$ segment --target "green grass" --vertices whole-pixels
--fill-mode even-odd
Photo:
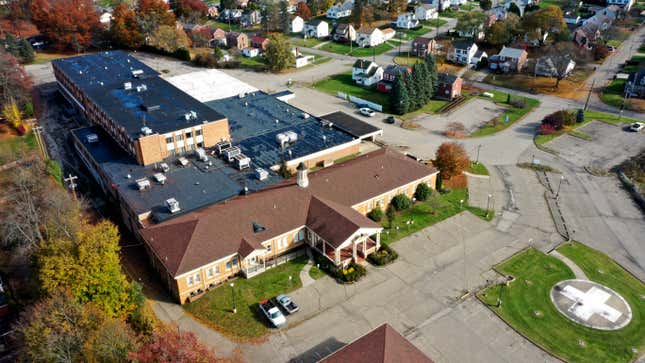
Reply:
[[[645,329],[642,318],[645,313],[645,301],[639,297],[645,292],[645,286],[605,255],[578,243],[572,243],[561,246],[558,251],[570,258],[593,280],[604,284],[618,292],[628,301],[632,309],[632,321],[625,328],[615,331],[602,331],[584,327],[569,320],[556,310],[550,299],[550,292],[553,285],[559,281],[574,278],[573,272],[562,261],[532,249],[526,250],[495,268],[501,274],[513,276],[515,280],[507,287],[496,285],[478,293],[479,298],[504,320],[532,341],[557,356],[569,362],[630,362],[638,355],[630,349],[635,348],[640,352],[645,348]],[[502,305],[497,308],[497,299],[501,296]],[[583,348],[579,344],[580,339],[587,345]]]
[[[422,114],[437,113],[441,108],[451,102],[444,100],[439,100],[431,99],[426,105],[419,109],[415,111],[407,113],[403,115],[399,116],[399,118],[405,121],[410,120]]]
[[[46,161],[47,170],[48,172],[52,177],[59,185],[63,186],[62,167],[56,160],[50,159]]]
[[[580,132],[572,130],[567,133],[571,135],[572,136],[589,141],[594,139],[593,138],[592,136],[585,133]]]
[[[438,19],[433,19],[428,21],[424,21],[423,23],[431,27],[436,28],[440,27],[448,23],[447,22],[445,19],[437,18]]]
[[[356,57],[366,57],[374,55],[378,55],[386,52],[394,48],[394,45],[387,42],[379,45],[375,47],[367,48],[363,48],[354,46],[350,48],[351,45],[331,42],[325,44],[318,49],[334,53],[346,55],[350,55]]]
[[[433,192],[433,197],[426,201],[416,203],[408,209],[396,213],[396,216],[391,226],[384,216],[382,224],[385,229],[381,236],[381,243],[391,244],[409,235],[455,215],[463,210],[467,210],[481,218],[487,220],[492,219],[494,213],[488,213],[484,210],[476,207],[467,206],[468,197],[468,193],[467,189],[454,189],[445,194],[440,194]],[[414,221],[410,224],[406,224],[406,221]],[[464,202],[462,207],[460,202],[462,199]],[[395,229],[398,225],[399,229]]]
[[[440,18],[441,17],[448,18],[456,18],[459,16],[459,12],[450,10],[449,10],[439,13]]]
[[[309,275],[312,279],[317,280],[327,275],[325,272],[314,265],[315,266],[312,266],[309,272]]]
[[[352,78],[351,71],[330,76],[314,83],[312,87],[332,95],[336,96],[338,92],[342,92],[382,105],[384,113],[389,111],[389,100],[388,95],[377,91],[375,87],[363,87],[355,84]]]
[[[294,46],[302,47],[311,48],[324,42],[325,41],[314,38],[295,38],[290,40],[291,44]]]
[[[538,100],[531,98],[525,97],[511,96],[513,100],[522,99],[525,101],[525,107],[519,108],[514,107],[506,102],[508,98],[508,94],[500,91],[486,91],[494,95],[492,99],[496,104],[506,107],[506,111],[497,117],[497,124],[487,124],[479,128],[478,130],[471,134],[471,137],[479,137],[493,134],[505,129],[530,112],[540,104]],[[508,117],[508,123],[505,122],[507,115]]]
[[[396,29],[397,33],[395,37],[397,39],[406,39],[411,40],[416,38],[417,37],[422,36],[432,31],[433,30],[429,27],[424,26],[426,25],[422,25],[421,27],[414,29]],[[404,37],[399,36],[401,33],[405,35]]]
[[[417,63],[422,62],[423,62],[423,59],[413,56],[408,57],[407,55],[399,55],[395,57],[394,58],[394,63],[401,65],[408,66],[412,66]]]
[[[240,62],[241,68],[245,68],[254,70],[259,71],[263,71],[268,70],[268,63],[267,65],[266,60],[263,56],[249,57],[241,56],[235,59]]]
[[[309,56],[314,56],[314,61],[305,67],[307,67],[313,65],[317,65],[325,63],[331,60],[331,58],[323,56],[316,54],[305,52],[301,52],[302,55]]]
[[[607,43],[608,46],[612,46],[616,48],[620,46],[624,40],[616,39],[610,39],[612,40],[608,40]]]
[[[604,103],[614,107],[619,108],[623,105],[624,98],[623,93],[625,82],[625,80],[616,79],[611,82],[603,91],[600,96],[601,99]]]
[[[69,57],[76,54],[71,54],[52,53],[36,52],[35,54],[34,61],[30,64],[40,64],[48,62],[57,59]]]
[[[475,162],[473,161],[467,171],[472,174],[483,175],[489,175],[489,171],[488,170],[484,164],[480,162]]]
[[[0,165],[9,162],[13,161],[24,153],[28,153],[36,149],[36,139],[33,132],[30,131],[23,136],[12,136],[0,141]]]
[[[249,279],[240,278],[235,281],[234,289],[237,308],[237,313],[233,314],[232,288],[225,284],[208,292],[198,300],[183,306],[186,311],[199,320],[228,336],[239,338],[255,338],[265,335],[268,331],[268,323],[258,308],[258,302],[267,298],[272,298],[282,293],[287,293],[301,287],[300,272],[307,262],[308,257],[304,256],[271,269],[261,274]],[[292,282],[289,281],[289,276],[292,276]]]

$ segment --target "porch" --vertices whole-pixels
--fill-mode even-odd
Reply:
[[[250,278],[262,273],[267,270],[297,258],[305,254],[306,252],[304,248],[299,248],[295,251],[271,258],[264,258],[259,256],[249,257],[243,260],[243,264],[241,270],[245,278]]]
[[[311,246],[338,266],[347,266],[352,260],[358,263],[363,262],[370,254],[375,252],[380,246],[380,232],[375,235],[375,240],[369,236],[364,236],[340,246],[336,248],[322,239],[318,239],[315,243],[310,243]]]

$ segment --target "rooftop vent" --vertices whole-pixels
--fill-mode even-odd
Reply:
[[[95,143],[99,141],[98,136],[97,134],[93,133],[86,135],[85,139],[87,143]]]
[[[252,226],[254,233],[259,233],[266,230],[266,229],[264,226],[257,222],[253,221],[252,224]]]
[[[242,170],[250,167],[251,161],[251,159],[245,155],[241,153],[239,154],[234,156],[233,159],[235,166],[240,170]]]
[[[241,93],[237,96],[241,99],[245,97],[246,97],[246,93],[244,92]]]
[[[133,77],[136,78],[138,78],[144,73],[142,69],[136,69],[131,72]]]
[[[332,128],[333,126],[333,122],[331,122],[327,120],[322,120],[321,122],[322,126],[328,128]]]
[[[151,105],[143,105],[143,109],[148,112],[150,112],[155,111],[160,109],[160,105],[158,104],[153,104]]]
[[[188,160],[184,157],[179,157],[177,160],[178,162],[181,166],[185,166],[188,165]]]
[[[160,170],[165,173],[169,171],[169,167],[167,163],[161,163],[159,166],[159,170]]]
[[[145,136],[148,136],[152,134],[152,129],[146,126],[145,126],[141,128],[141,134]]]
[[[147,86],[145,84],[141,84],[141,85],[136,86],[136,91],[139,92],[143,92],[147,90]]]
[[[231,147],[232,146],[230,142],[228,141],[219,141],[215,146],[216,150],[218,154],[222,153],[222,151]]]
[[[166,181],[166,176],[162,173],[155,173],[154,176],[155,180],[159,183],[163,185]]]
[[[304,112],[302,114],[303,119],[308,119],[310,116],[308,113]]]
[[[191,111],[188,112],[184,114],[184,117],[186,121],[195,120],[197,119],[197,114],[196,112],[191,110]]]
[[[257,179],[262,181],[267,179],[269,175],[268,171],[262,168],[256,168],[255,171],[255,175],[257,178]]]
[[[167,200],[166,199],[165,203],[168,209],[171,213],[176,213],[180,211],[181,210],[179,204],[179,203],[175,198],[171,198]]]
[[[126,82],[122,85],[124,86],[124,90],[131,90],[132,88],[132,83],[130,82]]]
[[[146,178],[142,178],[137,180],[136,181],[137,186],[140,191],[151,188],[151,184],[149,180]]]
[[[228,162],[232,162],[234,157],[241,154],[241,150],[238,146],[234,146],[223,150],[222,153]]]

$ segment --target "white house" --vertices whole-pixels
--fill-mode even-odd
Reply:
[[[259,49],[257,48],[251,47],[247,47],[242,50],[242,54],[246,57],[252,58],[258,56],[259,54]]]
[[[386,28],[382,30],[381,31],[383,35],[383,42],[384,42],[391,39],[395,37],[396,32],[394,29],[390,28]]]
[[[556,64],[550,56],[545,56],[538,58],[536,63],[534,72],[536,76],[553,77],[557,77],[560,70],[558,70]],[[575,67],[576,63],[572,60],[568,58],[557,59],[558,65],[559,66],[564,68],[563,75],[567,76],[572,72]]]
[[[365,86],[370,86],[375,84],[379,82],[383,77],[383,68],[379,66],[374,62],[367,60],[358,59],[355,62],[352,69],[352,78],[357,84]]]
[[[450,0],[451,7],[452,6],[456,7],[461,6],[467,4],[468,1],[466,0]]]
[[[455,41],[452,44],[452,48],[447,54],[447,60],[452,62],[461,64],[465,65],[469,65],[472,61],[474,56],[478,49],[477,45],[473,42]]]
[[[366,26],[362,26],[357,32],[356,44],[360,47],[371,47],[376,46],[384,42],[384,37],[383,33],[380,29]]]
[[[418,20],[422,21],[434,19],[438,18],[438,13],[437,9],[434,5],[430,4],[419,4],[415,9],[415,16]]]
[[[304,32],[304,37],[319,38],[323,38],[329,36],[329,27],[328,23],[322,20],[318,19],[305,23]]]
[[[348,0],[342,3],[338,3],[329,8],[326,14],[326,17],[332,19],[338,19],[350,16],[354,5],[354,0]]]
[[[291,19],[291,32],[294,33],[302,33],[304,28],[304,21],[300,16],[296,16]]]
[[[629,11],[633,5],[634,4],[634,0],[607,0],[607,5],[616,5],[621,7],[624,8],[625,11]]]
[[[419,26],[419,21],[415,16],[414,14],[410,13],[403,13],[398,16],[396,22],[396,26],[397,28],[406,29],[411,29],[415,28]]]
[[[451,6],[451,0],[424,0],[423,3],[430,4],[434,6],[439,12],[444,11],[450,8]]]

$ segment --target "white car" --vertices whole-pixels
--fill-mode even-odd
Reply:
[[[639,132],[645,129],[645,123],[641,122],[636,122],[632,124],[631,124],[629,128],[629,130],[635,132]]]
[[[376,112],[371,109],[367,107],[362,107],[364,108],[360,108],[359,111],[362,115],[369,117],[371,117],[375,116]]]

